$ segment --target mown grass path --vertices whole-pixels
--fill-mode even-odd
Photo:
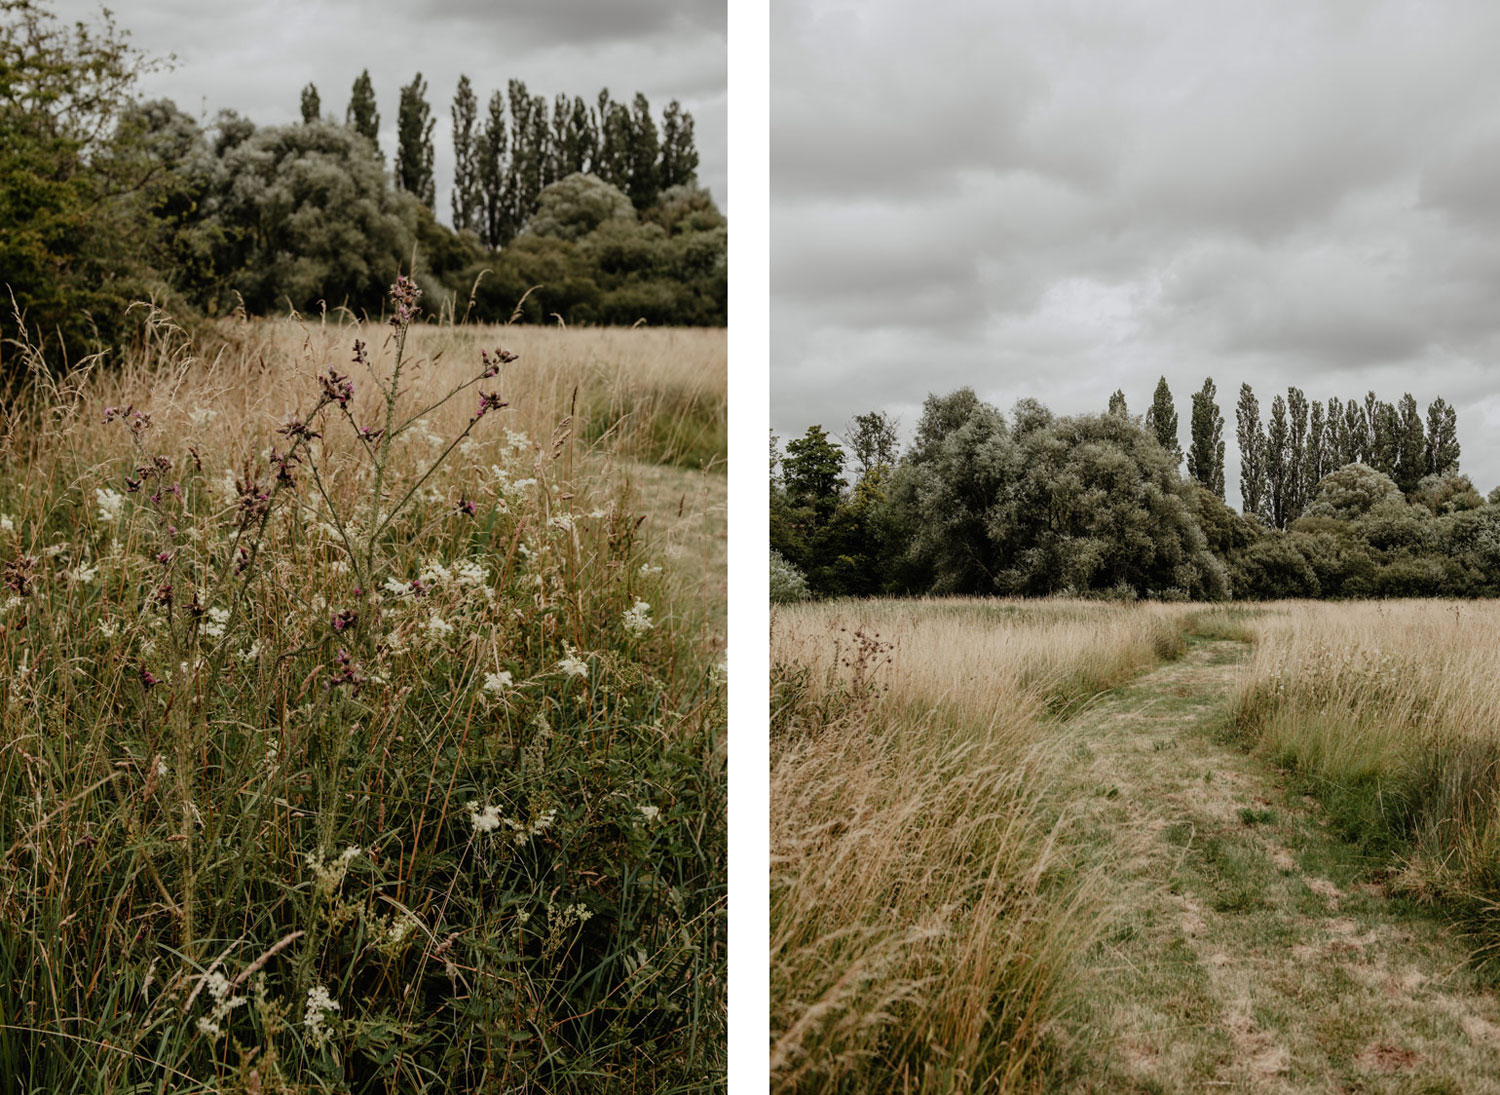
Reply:
[[[1462,940],[1437,915],[1384,886],[1384,871],[1329,832],[1315,802],[1292,790],[1265,761],[1221,740],[1229,692],[1248,647],[1234,642],[1198,641],[1183,657],[1103,697],[1069,724],[1076,780],[1067,833],[1095,858],[1117,910],[1108,933],[1086,962],[1084,981],[1088,1026],[1094,1031],[1085,1066],[1066,1088],[1078,1092],[1184,1092],[1500,1093],[1500,1000],[1471,973]]]

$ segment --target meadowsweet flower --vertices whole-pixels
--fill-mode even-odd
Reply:
[[[434,613],[427,622],[425,626],[429,637],[435,641],[442,640],[453,633],[454,627],[446,621],[438,614]]]
[[[101,488],[95,490],[99,519],[106,523],[113,523],[120,517],[125,501],[125,496],[110,488]]]
[[[451,573],[459,585],[469,587],[479,586],[485,583],[489,576],[489,570],[475,560],[462,560],[454,564]]]
[[[99,624],[99,631],[104,638],[112,638],[118,633],[119,627],[118,621],[104,621]]]
[[[156,760],[155,771],[158,778],[164,777],[168,774],[169,770],[168,766],[161,756],[157,755]]]
[[[632,607],[623,613],[623,620],[626,630],[632,634],[638,635],[654,628],[654,623],[650,615],[650,603],[637,599]]]
[[[215,409],[198,407],[189,412],[189,417],[190,421],[195,428],[201,427],[212,421],[217,417],[218,413]]]
[[[525,824],[514,818],[507,818],[503,819],[504,824],[514,832],[513,842],[518,846],[523,844],[532,837],[540,835],[549,829],[555,824],[557,812],[554,808],[534,818],[529,825]]]
[[[548,526],[564,531],[572,531],[574,527],[574,521],[572,515],[568,514],[559,514],[549,518],[547,522]]]
[[[334,860],[325,860],[321,852],[308,852],[305,856],[305,863],[313,873],[316,891],[326,895],[331,893],[341,884],[351,863],[360,853],[360,848],[356,845],[350,845]]]
[[[438,560],[433,559],[425,562],[423,569],[419,575],[419,579],[423,582],[431,585],[446,584],[452,580],[452,572]]]
[[[660,565],[656,565],[648,563],[643,563],[639,569],[638,573],[644,577],[648,577],[661,574],[663,569]]]
[[[589,673],[588,664],[581,659],[570,648],[567,654],[557,662],[557,669],[566,675],[588,678]]]
[[[411,584],[393,576],[387,578],[383,586],[385,591],[398,598],[404,599],[416,595]]]
[[[491,833],[500,827],[501,819],[497,808],[492,805],[480,808],[477,802],[471,801],[468,806],[473,831],[477,834]]]
[[[15,532],[14,518],[8,514],[0,513],[0,532]]]
[[[486,674],[483,685],[483,690],[491,694],[495,694],[511,687],[513,682],[512,674],[504,670]]]
[[[224,634],[228,622],[230,618],[230,612],[227,608],[215,607],[208,609],[206,614],[208,622],[204,624],[204,630],[207,635],[213,638],[221,638]]]
[[[203,985],[211,1002],[211,1006],[208,1015],[200,1017],[197,1024],[200,1031],[207,1037],[218,1038],[223,1032],[222,1023],[228,1019],[233,1010],[247,1002],[246,996],[231,996],[231,984],[225,976],[216,969],[204,976]]]
[[[331,997],[328,991],[323,985],[319,984],[308,990],[304,1015],[304,1024],[307,1029],[309,1041],[321,1049],[330,1040],[331,1032],[326,1025],[330,1013],[341,1010],[339,1003]]]
[[[511,485],[514,489],[518,490],[530,488],[536,486],[538,481],[533,477],[514,481]]]
[[[96,580],[98,573],[97,567],[85,563],[81,563],[68,573],[70,579],[76,584],[89,584]]]

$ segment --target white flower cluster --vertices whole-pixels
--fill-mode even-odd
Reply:
[[[650,604],[642,600],[637,599],[631,609],[626,610],[623,616],[624,626],[629,633],[639,635],[655,627],[650,615]]]
[[[95,489],[99,519],[106,523],[112,523],[118,520],[124,507],[125,496],[110,488]]]
[[[9,514],[0,513],[0,532],[10,533],[15,531],[15,524],[13,516]]]
[[[238,502],[239,494],[237,478],[233,470],[226,469],[220,481],[219,492],[225,505],[233,505]]]
[[[332,998],[325,987],[320,984],[308,990],[304,1016],[304,1024],[307,1028],[309,1041],[321,1049],[330,1039],[331,1033],[326,1024],[330,1013],[341,1010],[340,1004]]]
[[[349,866],[360,853],[360,848],[356,845],[349,845],[335,860],[325,861],[321,852],[308,852],[304,860],[313,873],[317,890],[328,895],[338,888],[346,874]]]
[[[440,641],[455,632],[453,625],[449,623],[439,614],[433,613],[425,625],[428,636],[432,641]]]
[[[643,563],[639,569],[639,574],[644,577],[648,577],[661,574],[663,569],[662,566],[648,563]]]
[[[90,584],[96,580],[98,573],[97,567],[81,562],[77,567],[68,572],[68,576],[75,584]]]
[[[512,817],[503,819],[504,824],[514,832],[514,843],[519,846],[523,844],[532,837],[540,835],[549,829],[555,824],[557,812],[555,807],[533,819],[529,826]]]
[[[197,1024],[200,1031],[209,1038],[216,1039],[222,1035],[224,1021],[228,1019],[233,1010],[247,1002],[247,998],[243,996],[231,996],[231,983],[220,971],[214,970],[204,977],[203,985],[212,1001],[212,1005],[208,1015],[199,1018]]]
[[[486,674],[482,686],[484,691],[492,695],[496,695],[512,687],[513,683],[513,676],[509,671],[502,670]]]
[[[204,625],[204,631],[210,638],[221,638],[224,634],[230,618],[230,613],[229,609],[217,607],[207,609],[207,621]]]
[[[492,832],[499,828],[501,820],[498,810],[495,806],[491,805],[481,808],[476,801],[470,801],[467,806],[470,815],[472,827],[476,834],[484,834]]]
[[[589,669],[587,663],[578,656],[576,651],[571,646],[567,646],[565,657],[557,661],[557,669],[564,674],[586,679],[589,675]]]

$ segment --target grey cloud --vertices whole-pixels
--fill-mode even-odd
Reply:
[[[505,9],[508,27],[519,43],[572,44],[619,41],[696,32],[725,33],[728,15],[724,0],[568,0],[564,2],[514,4]],[[435,16],[482,23],[493,22],[498,6],[491,0],[427,0],[414,6]]]
[[[1066,412],[1100,409],[1115,386],[1142,410],[1158,375],[1167,374],[1182,413],[1205,375],[1215,376],[1232,432],[1234,393],[1250,379],[1268,405],[1274,389],[1297,383],[1313,398],[1410,391],[1423,403],[1440,394],[1458,406],[1466,467],[1484,484],[1500,481],[1500,451],[1486,452],[1481,430],[1500,419],[1500,308],[1500,126],[1493,115],[1500,82],[1489,48],[1500,30],[1500,9],[1477,2],[1431,6],[1391,2],[1138,4],[931,3],[918,10],[891,1],[779,0],[773,4],[773,423],[783,434],[879,406],[911,413],[927,393],[969,383],[1001,404],[1030,393]]]

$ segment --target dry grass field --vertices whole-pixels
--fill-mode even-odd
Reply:
[[[72,1092],[183,1091],[703,1090],[723,1084],[725,1028],[724,538],[725,332],[532,329],[317,321],[227,322],[193,340],[158,316],[126,360],[45,379],[42,393],[6,407],[0,426],[0,1068],[7,1090]],[[6,345],[5,364],[46,375],[24,346]]]
[[[772,1072],[775,1091],[1379,1092],[1500,1090],[1500,1011],[1489,963],[1496,905],[1494,635],[1500,614],[1484,603],[1289,603],[1227,608],[1058,601],[929,600],[822,603],[775,611],[772,630]]]

